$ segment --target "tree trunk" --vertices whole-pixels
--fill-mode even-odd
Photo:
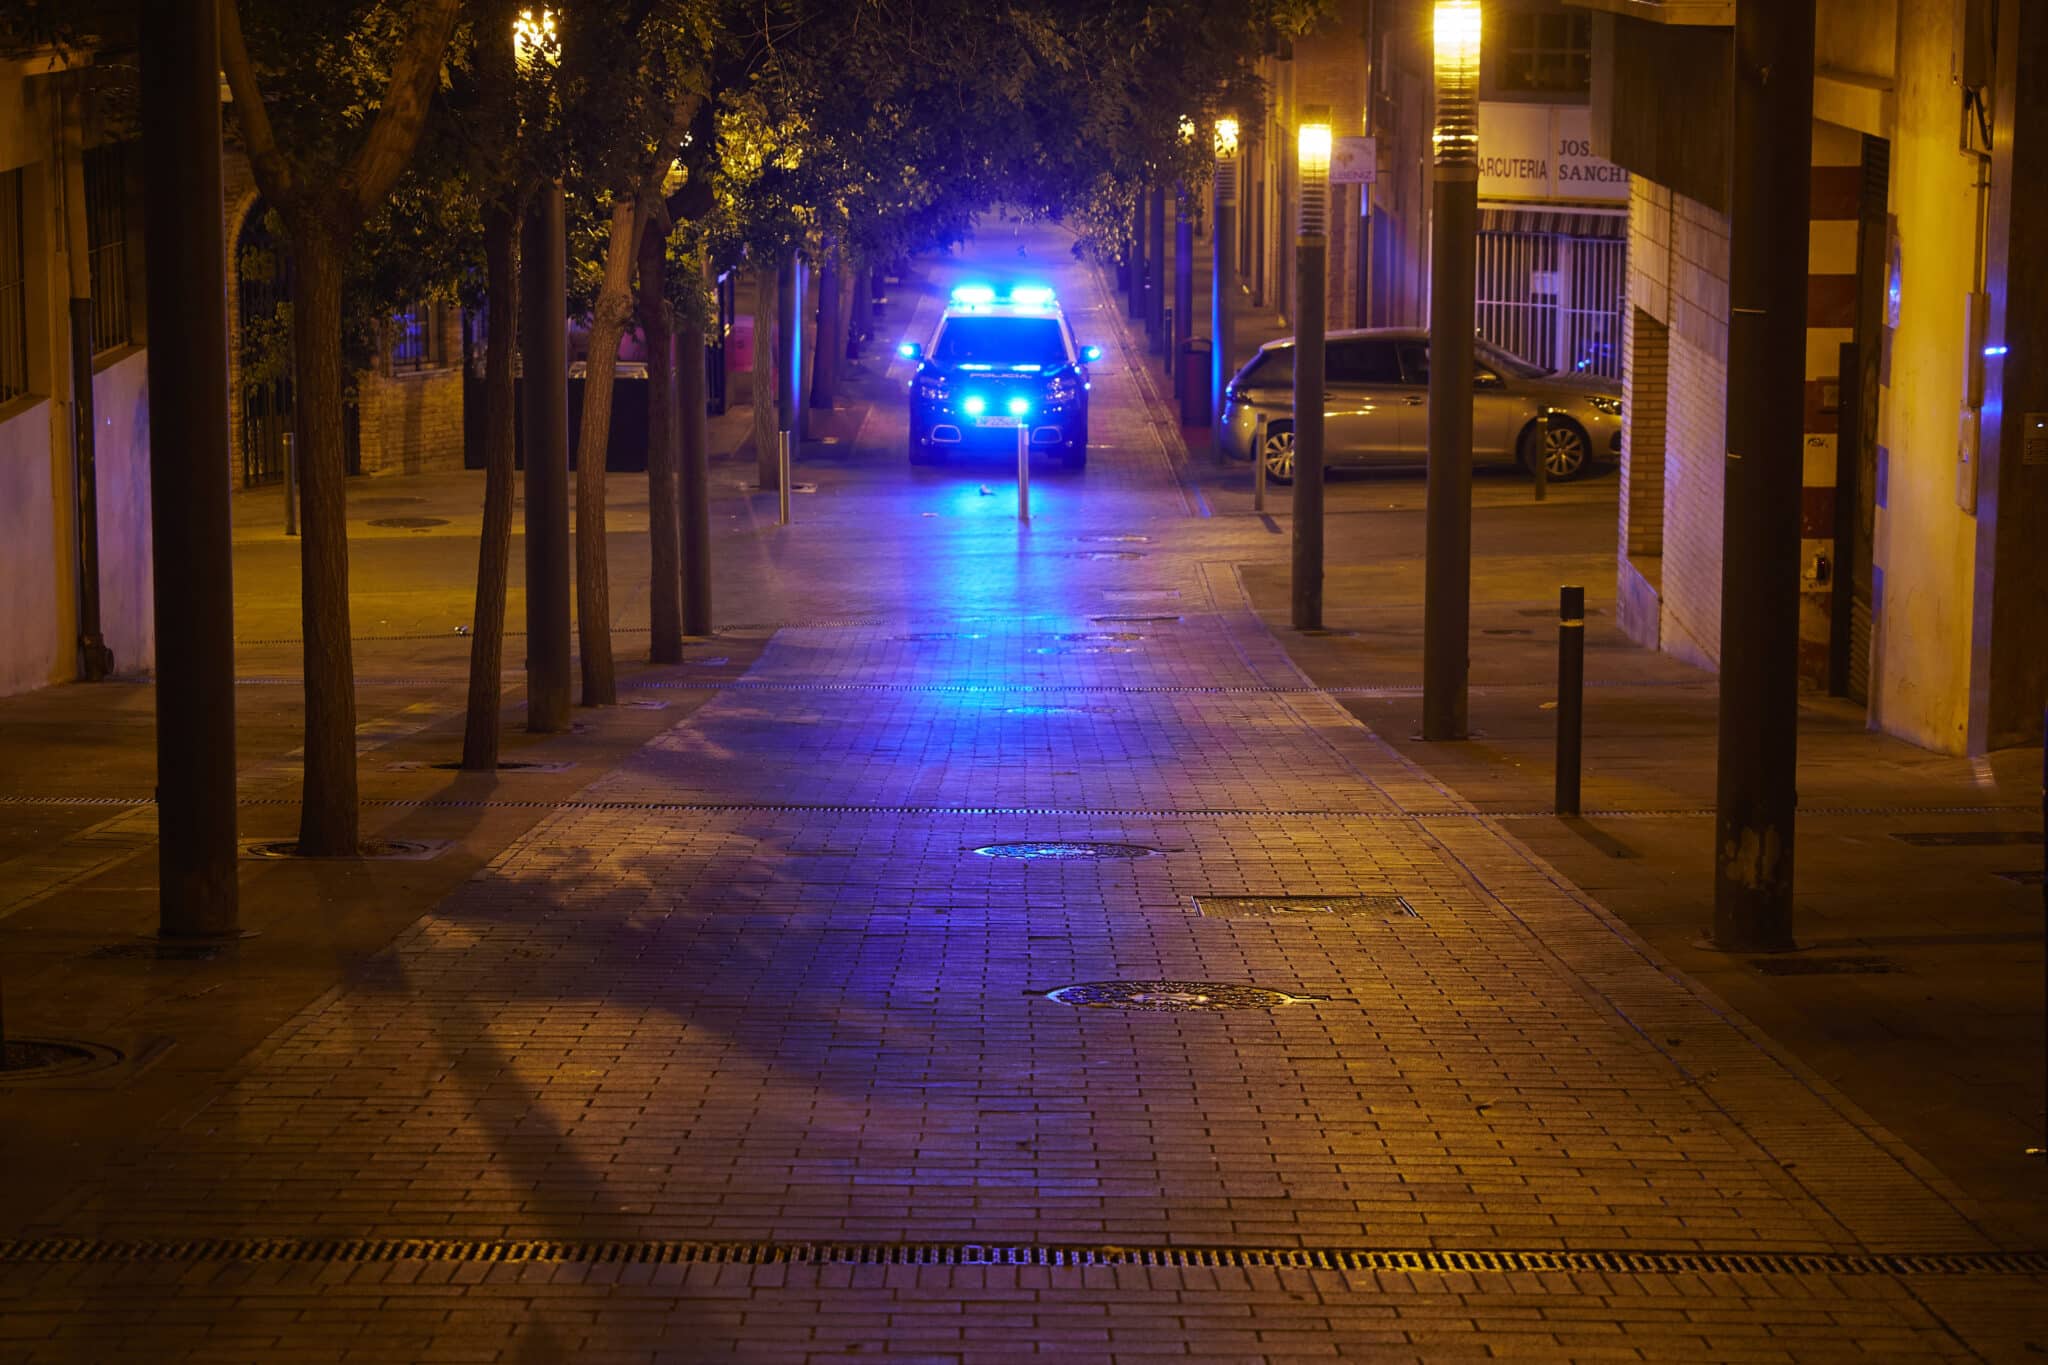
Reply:
[[[757,482],[760,489],[772,491],[779,487],[779,422],[777,401],[783,346],[777,321],[779,305],[778,274],[773,261],[761,261],[756,268],[752,394],[754,435],[757,457]]]
[[[679,471],[680,459],[673,322],[666,296],[666,240],[659,223],[650,221],[640,239],[638,269],[638,311],[647,348],[649,521],[651,574],[650,597],[651,661],[676,664],[682,660],[682,587]]]
[[[584,706],[614,705],[617,699],[610,635],[605,495],[607,453],[617,353],[631,306],[630,285],[641,219],[634,202],[624,200],[613,205],[603,280],[593,307],[582,414],[577,451],[576,506],[577,615]]]
[[[828,238],[817,274],[818,297],[809,401],[811,407],[829,410],[834,406],[837,393],[839,365],[845,347],[840,325],[843,313],[840,283],[842,275],[840,246]]]
[[[490,207],[483,216],[486,266],[485,446],[486,480],[474,610],[462,767],[468,771],[495,771],[499,757],[502,659],[515,474],[514,365],[518,319],[517,282],[518,216],[509,203]]]
[[[682,503],[681,536],[684,574],[683,629],[690,636],[709,636],[712,632],[708,465],[709,451],[705,333],[694,319],[681,329],[676,350],[680,433],[682,450]]]
[[[358,851],[357,771],[344,482],[346,471],[341,344],[342,273],[349,237],[320,219],[316,207],[292,224],[296,431],[301,458],[301,549],[306,725],[299,853],[310,856],[355,856]]]

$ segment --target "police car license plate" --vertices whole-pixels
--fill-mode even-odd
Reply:
[[[976,418],[976,426],[986,428],[1014,428],[1020,425],[1020,419],[1010,415],[984,415]]]

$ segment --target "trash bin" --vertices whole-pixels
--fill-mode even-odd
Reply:
[[[1185,426],[1209,426],[1212,420],[1211,377],[1211,343],[1207,338],[1194,337],[1180,344],[1177,366],[1177,382],[1180,398],[1180,421]]]

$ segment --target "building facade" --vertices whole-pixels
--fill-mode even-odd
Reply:
[[[2048,658],[2043,646],[2048,560],[2036,532],[2048,505],[2048,377],[2036,356],[2048,295],[2024,242],[2048,225],[2048,105],[2039,91],[2048,61],[2048,13],[2015,0],[1821,0],[1818,11],[1808,225],[1807,262],[1805,404],[1796,419],[1803,434],[1800,681],[1865,705],[1871,725],[1936,750],[1969,753],[2039,738]],[[1626,400],[1618,572],[1621,623],[1636,640],[1712,668],[1719,659],[1729,297],[1728,190],[1733,4],[1582,0],[1594,29],[1594,146],[1628,171],[1629,289],[1624,339]]]

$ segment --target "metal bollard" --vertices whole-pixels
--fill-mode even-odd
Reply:
[[[1029,452],[1030,428],[1027,419],[1019,418],[1017,452],[1018,470],[1018,520],[1027,525],[1030,521]]]
[[[1562,586],[1560,593],[1557,720],[1554,805],[1558,816],[1578,816],[1581,812],[1581,778],[1584,666],[1584,589],[1580,586]]]
[[[1174,373],[1175,363],[1175,320],[1174,311],[1170,306],[1162,309],[1162,333],[1165,343],[1162,356],[1162,368],[1164,376],[1171,380]]]
[[[285,515],[285,535],[290,536],[299,536],[299,474],[294,432],[285,432],[282,437],[284,464]]]
[[[787,526],[791,521],[791,458],[792,432],[785,430],[779,432],[778,451],[778,525]]]
[[[1547,501],[1547,465],[1548,437],[1550,433],[1550,410],[1546,407],[1539,412],[1537,427],[1537,457],[1532,471],[1534,488],[1534,500],[1540,502]]]
[[[1266,493],[1267,475],[1264,451],[1267,424],[1264,415],[1260,414],[1255,419],[1252,446],[1252,457],[1254,468],[1254,511],[1262,513],[1266,510]]]

